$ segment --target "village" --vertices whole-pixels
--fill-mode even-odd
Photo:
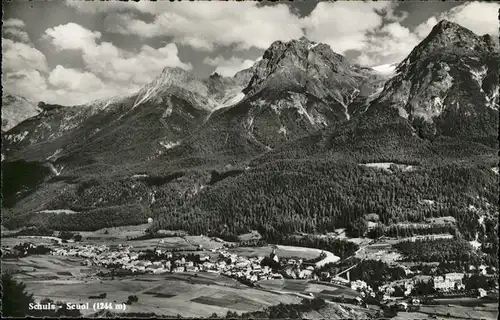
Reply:
[[[40,246],[25,242],[25,254],[29,251],[41,254],[48,253],[52,255],[80,257],[86,259],[80,263],[86,266],[93,266],[107,268],[109,272],[99,272],[96,276],[120,276],[144,274],[189,273],[207,272],[220,274],[237,280],[247,285],[256,286],[259,281],[273,279],[307,279],[333,283],[347,287],[359,292],[360,296],[367,299],[376,299],[386,303],[397,301],[406,309],[405,304],[421,304],[419,295],[424,296],[431,292],[442,296],[459,295],[473,296],[479,298],[486,297],[489,293],[486,288],[478,288],[472,292],[465,292],[465,278],[476,274],[496,279],[496,268],[479,265],[477,270],[471,265],[468,273],[446,273],[434,276],[424,275],[407,267],[403,266],[405,278],[400,280],[382,284],[375,289],[360,279],[350,281],[349,272],[345,273],[345,278],[325,272],[320,272],[321,259],[326,255],[322,252],[319,257],[310,261],[291,258],[280,259],[274,249],[269,256],[246,257],[231,253],[224,247],[193,252],[177,252],[165,251],[158,248],[143,250],[137,250],[133,246],[120,244],[114,246],[83,244],[74,243],[70,246],[56,244],[50,249],[40,250]],[[427,285],[424,291],[416,287]],[[404,298],[408,303],[403,302]]]
[[[87,245],[72,247],[57,247],[52,250],[51,255],[62,255],[82,257],[87,259],[81,263],[88,266],[92,265],[120,271],[110,274],[139,274],[144,273],[157,274],[190,272],[188,273],[205,272],[218,273],[250,284],[267,279],[283,279],[281,272],[275,271],[268,265],[263,265],[264,257],[243,257],[222,249],[210,249],[207,254],[187,254],[168,252],[164,252],[160,249],[135,252],[132,246],[119,246],[113,249],[104,245],[97,246]],[[302,260],[289,259],[286,264],[300,270],[297,278],[306,279],[312,276],[315,267],[309,266],[300,271]],[[280,259],[274,253],[271,258],[277,265]]]

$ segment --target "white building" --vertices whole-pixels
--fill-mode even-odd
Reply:
[[[483,297],[487,295],[487,291],[481,288],[479,288],[478,291],[478,296],[479,298]]]
[[[460,273],[448,273],[443,276],[440,276],[434,277],[434,289],[444,291],[451,291],[455,289],[460,289],[458,290],[465,288],[465,287],[462,282],[463,278],[464,278],[464,274]]]

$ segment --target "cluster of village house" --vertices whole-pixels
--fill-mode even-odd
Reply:
[[[260,265],[264,257],[253,257],[249,258],[230,253],[222,249],[212,249],[212,256],[218,255],[213,263],[209,255],[201,255],[198,264],[183,257],[174,257],[171,252],[163,252],[159,249],[155,249],[155,253],[165,258],[159,261],[140,260],[140,252],[131,251],[131,246],[119,246],[115,251],[104,245],[97,246],[85,245],[75,247],[53,247],[51,254],[75,256],[86,258],[83,265],[93,265],[105,267],[114,266],[119,266],[132,272],[158,274],[172,272],[209,272],[218,273],[238,279],[244,279],[251,282],[267,279],[279,279],[283,277],[301,279],[319,279],[314,272],[314,265],[301,260],[291,259],[281,261],[281,273],[274,272],[270,267]],[[466,288],[463,283],[464,273],[448,273],[441,276],[433,276],[414,275],[412,271],[405,267],[406,276],[412,277],[379,286],[378,291],[382,293],[384,301],[392,298],[397,286],[402,287],[404,296],[409,296],[417,282],[433,280],[435,291],[449,292]],[[335,278],[337,281],[342,280],[343,284],[348,285],[353,289],[360,292],[364,296],[368,295],[375,297],[374,291],[366,282],[361,280],[351,281]],[[280,260],[274,251],[269,257],[278,264]],[[322,273],[319,278],[323,280],[331,280],[330,275]],[[487,266],[479,266],[480,274],[486,275]],[[486,295],[486,290],[479,290],[479,295]]]
[[[392,298],[396,290],[395,287],[399,286],[403,288],[403,296],[410,296],[416,284],[421,281],[426,282],[432,279],[433,281],[433,288],[438,292],[453,292],[466,289],[463,280],[466,274],[464,273],[447,273],[440,276],[430,276],[416,275],[410,278],[400,280],[380,286],[378,289],[383,295],[383,300],[388,300]],[[375,297],[373,290],[367,283],[361,280],[357,280],[350,283],[352,289],[356,290],[361,292],[363,296],[368,295]],[[486,271],[487,267],[483,265],[479,267],[479,273],[483,275],[487,275]],[[480,297],[485,296],[487,291],[479,288],[478,293]],[[411,271],[407,270],[407,275],[412,275]]]
[[[155,253],[162,256],[164,259],[155,262],[140,259],[140,253],[132,251],[130,246],[125,247],[121,246],[115,251],[103,245],[99,246],[84,245],[76,248],[60,247],[54,248],[51,254],[56,255],[66,255],[77,256],[87,258],[83,263],[85,265],[93,265],[106,267],[119,265],[124,269],[139,273],[149,273],[158,274],[170,272],[211,272],[218,273],[239,279],[245,279],[251,282],[267,279],[279,279],[284,278],[282,274],[275,272],[269,267],[261,264],[264,257],[251,257],[249,258],[230,253],[222,249],[212,249],[211,252],[218,255],[215,262],[211,260],[209,255],[200,255],[199,263],[188,260],[184,257],[174,257],[171,252],[163,252],[159,249],[155,249]],[[300,260],[293,259],[289,259],[285,262],[281,261],[283,266],[281,272],[290,277],[302,279],[311,278],[315,267]],[[279,258],[274,252],[269,257],[279,264]]]

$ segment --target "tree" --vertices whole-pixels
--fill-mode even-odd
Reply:
[[[385,232],[385,228],[382,225],[378,224],[376,226],[368,232],[367,237],[371,238],[372,239],[376,239],[381,237],[384,236]]]
[[[72,238],[73,237],[73,233],[67,231],[63,231],[59,234],[59,238],[63,240],[68,240]]]
[[[348,226],[346,230],[346,235],[350,237],[363,237],[366,233],[368,230],[368,225],[366,221],[362,218],[359,218]]]
[[[396,297],[404,297],[404,288],[401,286],[395,286],[394,288],[395,290],[393,294]]]
[[[421,281],[417,282],[411,293],[412,295],[419,296],[424,296],[429,295],[435,293],[434,284],[435,283],[431,280],[430,280],[426,282],[425,281]]]
[[[73,238],[74,238],[74,240],[78,242],[82,240],[82,236],[79,234],[75,234]]]
[[[26,292],[26,286],[22,282],[18,282],[13,279],[11,273],[4,273],[2,276],[2,317],[24,317],[30,315],[29,304],[34,302],[33,295]]]

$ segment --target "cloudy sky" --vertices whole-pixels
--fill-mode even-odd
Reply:
[[[131,94],[156,77],[165,66],[184,68],[201,77],[207,76],[215,71],[228,76],[251,65],[274,40],[286,41],[306,36],[311,40],[328,44],[336,52],[343,54],[353,63],[371,66],[401,61],[428,33],[439,20],[446,19],[456,22],[481,35],[487,33],[498,36],[498,4],[481,2],[383,2],[318,2],[309,0],[305,2],[260,3],[256,2],[116,2],[48,1],[4,3],[2,38],[2,80],[4,91],[38,101],[68,105],[73,105],[113,96]]]

